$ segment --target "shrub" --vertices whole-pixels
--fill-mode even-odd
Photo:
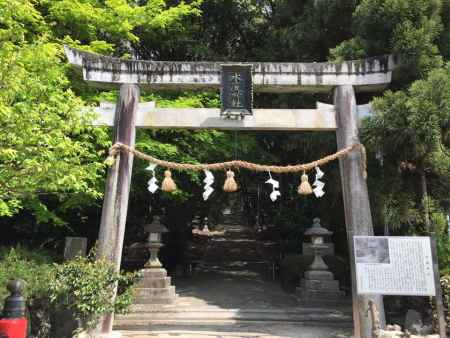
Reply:
[[[133,291],[131,286],[137,275],[129,273],[125,274],[117,273],[111,263],[104,260],[95,260],[91,257],[78,257],[72,260],[59,265],[55,265],[54,274],[48,285],[50,301],[57,309],[70,310],[74,319],[78,322],[79,328],[88,330],[94,327],[100,316],[113,312],[124,313],[131,304],[133,299],[132,295]],[[117,284],[119,292],[117,297],[113,299],[113,294]]]
[[[34,337],[48,337],[50,325],[49,320],[49,314],[50,310],[47,295],[47,286],[52,274],[53,267],[52,263],[53,259],[45,250],[33,250],[20,246],[13,248],[2,248],[0,251],[0,295],[1,303],[0,307],[2,307],[4,298],[9,295],[6,289],[6,285],[10,279],[22,279],[25,283],[25,287],[24,294],[27,300],[27,306],[29,313],[31,332]]]
[[[81,257],[59,264],[54,263],[50,255],[43,250],[32,250],[20,246],[0,250],[0,290],[1,306],[3,306],[3,300],[8,294],[6,286],[10,279],[22,279],[26,282],[25,294],[29,311],[32,337],[48,337],[55,327],[51,327],[52,318],[56,318],[57,326],[63,326],[64,322],[59,316],[62,310],[70,315],[70,319],[75,319],[79,328],[88,329],[94,325],[100,316],[114,311],[118,313],[125,313],[132,302],[133,289],[129,286],[134,282],[136,274],[123,274],[115,272],[113,265],[107,261],[101,260],[96,261],[91,257]],[[112,301],[113,290],[116,285],[118,286],[118,297]],[[57,338],[63,338],[60,334]]]
[[[0,292],[1,306],[3,306],[3,300],[8,294],[6,286],[10,279],[22,279],[25,283],[25,295],[28,299],[42,297],[48,291],[46,286],[51,274],[52,266],[52,258],[48,253],[42,250],[32,250],[19,246],[15,248],[2,248],[0,251]]]

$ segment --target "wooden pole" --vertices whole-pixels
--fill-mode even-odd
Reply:
[[[426,174],[423,168],[420,173],[422,192],[422,200],[425,216],[425,226],[430,238],[431,249],[433,265],[433,271],[435,283],[435,303],[438,322],[439,335],[442,337],[446,337],[446,329],[447,323],[446,323],[444,306],[442,290],[440,282],[440,276],[438,260],[437,242],[436,237],[437,230],[434,225],[431,224],[431,221],[428,203],[428,189],[427,185]]]
[[[133,161],[133,155],[130,153],[117,156],[118,161],[108,170],[101,222],[99,231],[98,250],[97,254],[99,258],[104,258],[110,261],[114,264],[116,271],[120,270],[127,213]],[[120,88],[120,93],[116,107],[113,142],[119,142],[134,147],[135,141],[135,124],[136,112],[139,101],[140,91],[138,86],[131,84],[123,84]],[[101,334],[110,334],[112,330],[114,314],[103,316],[100,326]]]
[[[440,337],[447,337],[446,330],[447,325],[445,316],[442,290],[440,282],[440,276],[437,249],[436,232],[430,233],[431,246],[433,265],[433,270],[435,282],[435,302],[437,315],[438,319],[438,323],[439,333]]]
[[[361,154],[358,152],[353,152],[339,160],[344,203],[346,225],[350,255],[353,310],[355,337],[366,338],[371,338],[372,324],[367,312],[369,308],[369,298],[366,296],[358,296],[356,289],[356,268],[353,251],[353,236],[360,235],[373,235],[373,228],[367,184],[361,169]],[[336,87],[334,93],[334,103],[336,111],[337,129],[336,133],[338,149],[342,149],[354,143],[359,143],[358,130],[359,119],[354,88],[350,85],[342,85]],[[380,314],[380,322],[382,328],[385,324],[384,308],[382,296],[371,296]]]

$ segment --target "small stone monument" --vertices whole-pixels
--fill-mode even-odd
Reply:
[[[176,298],[175,287],[171,285],[171,278],[167,276],[167,272],[164,268],[159,260],[158,255],[160,249],[163,245],[161,239],[162,233],[168,232],[167,228],[160,224],[159,216],[155,216],[154,222],[143,227],[148,234],[148,238],[146,246],[150,253],[150,257],[148,261],[140,272],[141,278],[137,288],[137,294],[135,303],[140,304],[170,304],[174,302]]]
[[[333,278],[335,277],[324,261],[322,256],[329,250],[329,243],[326,242],[326,238],[328,238],[334,233],[321,226],[319,217],[313,220],[313,226],[305,232],[305,236],[311,236],[311,245],[314,255],[314,259],[304,277],[301,281],[301,285],[297,290],[302,301],[318,301],[322,302],[327,301],[336,301],[344,296],[344,292],[339,289],[339,282]]]
[[[64,259],[65,261],[70,260],[78,256],[85,256],[87,251],[87,238],[83,237],[66,237],[65,240],[64,255]]]

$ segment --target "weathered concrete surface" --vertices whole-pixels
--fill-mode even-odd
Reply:
[[[154,101],[139,103],[136,114],[136,128],[153,128],[157,129],[172,128],[229,130],[272,130],[295,131],[333,131],[337,129],[334,105],[317,102],[316,109],[253,109],[253,116],[247,116],[242,120],[225,119],[220,116],[220,109],[212,108],[157,108]],[[115,104],[103,102],[93,110],[98,114],[92,122],[93,126],[114,126]],[[363,118],[371,114],[372,108],[370,104],[357,105],[359,117]]]
[[[210,108],[155,108],[146,110],[140,109],[136,115],[136,127],[145,128],[155,128],[159,129],[170,128],[203,129],[232,130],[274,130],[297,131],[334,131],[336,127],[335,113],[333,109],[255,109],[252,116],[247,116],[243,119],[227,119],[220,117],[220,109]],[[113,107],[95,108],[98,115],[97,119],[92,123],[96,125],[112,126],[114,121],[114,112]]]
[[[348,61],[340,63],[253,63],[253,76],[254,90],[262,92],[329,92],[334,86],[343,85],[353,85],[357,91],[375,91],[382,90],[391,82],[392,72],[396,66],[396,59],[392,56],[379,56],[362,60]],[[125,60],[103,56],[74,49],[66,46],[65,51],[70,63],[82,71],[83,77],[86,81],[102,86],[110,84],[131,83],[158,89],[196,89],[219,88],[221,76],[221,62],[179,62],[157,61]]]

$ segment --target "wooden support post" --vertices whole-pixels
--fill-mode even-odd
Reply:
[[[360,235],[373,235],[373,228],[367,184],[361,169],[361,154],[358,152],[352,152],[339,160],[345,212],[346,225],[350,254],[353,310],[355,337],[367,338],[371,337],[372,326],[371,321],[368,315],[369,303],[369,298],[365,296],[358,296],[356,292],[356,269],[354,255],[353,236]],[[336,133],[338,149],[342,149],[355,143],[359,143],[358,130],[358,123],[359,121],[356,100],[354,89],[352,85],[343,85],[335,88],[334,95],[334,103],[336,111],[337,127]],[[384,309],[382,296],[370,296],[380,313],[380,321],[382,328],[385,324]]]
[[[447,323],[445,319],[445,309],[443,297],[442,292],[441,281],[441,277],[439,271],[439,266],[437,248],[436,234],[434,231],[430,233],[431,249],[431,256],[433,259],[433,267],[434,281],[436,292],[436,294],[434,298],[436,307],[437,322],[438,326],[439,334],[442,337],[447,337]]]
[[[108,171],[99,235],[97,256],[112,261],[117,271],[120,270],[129,196],[133,161],[133,156],[130,152],[129,154],[120,154],[115,163]],[[135,141],[135,122],[136,112],[139,101],[140,91],[138,86],[131,84],[123,84],[120,88],[120,95],[116,106],[113,142],[119,142],[134,147]],[[103,317],[100,326],[101,334],[110,334],[112,329],[114,313]]]
[[[440,282],[440,275],[439,268],[437,244],[436,235],[439,232],[435,224],[432,225],[430,216],[429,207],[429,202],[427,182],[425,170],[422,169],[418,172],[420,173],[422,192],[422,199],[423,207],[425,214],[425,226],[430,238],[433,266],[433,270],[435,285],[435,306],[437,317],[437,321],[439,333],[441,337],[446,337],[446,322],[442,290]]]
[[[435,282],[435,304],[437,317],[437,321],[439,333],[440,337],[447,337],[447,325],[445,315],[445,307],[443,301],[443,294],[441,285],[440,280],[440,276],[438,260],[437,245],[436,234],[434,231],[430,233],[431,246],[433,265],[433,270]]]

